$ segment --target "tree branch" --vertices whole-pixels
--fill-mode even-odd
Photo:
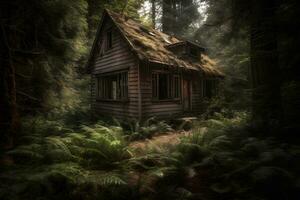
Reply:
[[[31,76],[27,76],[20,73],[16,72],[16,75],[22,78],[27,79],[31,79],[32,77]]]
[[[17,91],[17,94],[21,95],[28,98],[29,99],[34,101],[41,102],[41,100],[30,95],[20,91]]]

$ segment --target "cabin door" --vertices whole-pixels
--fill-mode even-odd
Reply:
[[[190,107],[191,103],[190,104],[191,97],[190,86],[190,82],[189,80],[183,79],[183,96],[182,94],[183,98],[183,110],[186,111],[190,111]]]

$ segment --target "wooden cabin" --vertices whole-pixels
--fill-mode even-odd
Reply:
[[[111,11],[105,10],[103,14],[91,52],[87,65],[88,70],[91,75],[91,105],[93,112],[100,114],[112,116],[119,118],[127,118],[144,119],[155,116],[159,118],[168,118],[185,114],[189,114],[203,112],[205,108],[202,103],[204,98],[209,98],[215,94],[216,90],[215,86],[217,82],[224,75],[215,67],[216,63],[205,54],[205,49],[193,42],[183,40],[144,26],[138,22],[123,15],[118,14]]]

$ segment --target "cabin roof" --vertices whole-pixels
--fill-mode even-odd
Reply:
[[[166,34],[155,29],[145,26],[138,22],[123,15],[107,10],[105,10],[104,14],[110,16],[110,17],[129,44],[132,49],[136,54],[140,60],[146,60],[150,62],[163,64],[167,65],[171,67],[176,67],[183,68],[188,70],[192,70],[201,71],[205,74],[211,76],[224,76],[222,72],[217,69],[215,61],[211,59],[206,55],[202,51],[201,56],[201,62],[197,62],[191,58],[183,58],[178,56],[168,49],[168,46],[171,46],[184,43],[189,42],[189,41],[179,39],[179,38]]]

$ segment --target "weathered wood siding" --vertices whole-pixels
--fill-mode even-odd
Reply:
[[[113,116],[120,118],[138,118],[138,62],[125,40],[111,21],[108,17],[104,22],[102,31],[100,33],[100,38],[106,34],[106,30],[110,29],[114,31],[112,31],[112,48],[107,51],[101,56],[95,56],[92,64],[91,83],[91,107],[94,112],[98,114]],[[109,101],[97,100],[96,93],[96,80],[97,75],[107,73],[120,71],[121,70],[128,70],[128,101],[124,102],[118,101]]]

